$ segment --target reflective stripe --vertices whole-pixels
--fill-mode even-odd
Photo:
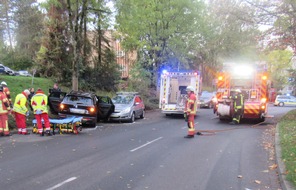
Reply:
[[[186,112],[190,113],[188,114],[193,114],[195,115],[197,110],[197,106],[196,95],[193,93],[192,92],[189,96],[189,98],[187,100],[185,108]]]
[[[34,112],[35,115],[37,110],[41,110],[43,114],[44,113],[48,113],[47,103],[48,103],[47,101],[48,99],[46,95],[44,94],[36,94],[32,97],[31,101],[31,104],[33,108]]]

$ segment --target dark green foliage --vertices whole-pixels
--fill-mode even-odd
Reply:
[[[115,56],[113,52],[109,50],[105,50],[104,53],[105,53],[104,58],[103,64],[98,65],[98,67],[94,69],[89,67],[87,67],[81,72],[80,70],[80,81],[79,85],[81,90],[86,90],[88,89],[92,91],[96,91],[97,89],[109,91],[116,91],[117,89],[117,85],[120,78],[120,75],[118,65],[115,61]],[[96,63],[98,62],[98,58],[95,58],[94,62]]]

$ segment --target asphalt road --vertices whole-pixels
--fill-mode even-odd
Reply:
[[[238,126],[232,126],[225,122],[220,122],[209,109],[201,109],[196,120],[196,129],[203,130],[218,130],[215,134],[209,133],[190,139],[183,138],[187,133],[187,128],[183,118],[163,116],[159,111],[151,111],[146,114],[146,119],[139,119],[134,123],[99,123],[95,129],[85,129],[78,135],[71,134],[57,135],[49,137],[42,137],[33,134],[26,136],[16,135],[0,138],[0,189],[19,190],[25,189],[36,190],[70,189],[75,190],[123,190],[127,189],[142,190],[150,189],[155,190],[241,190],[270,189],[274,190],[281,189],[276,171],[270,167],[275,163],[273,156],[266,147],[266,139],[272,138],[272,134],[265,132],[274,128],[274,119],[270,119],[267,123],[255,126],[256,122],[244,122]],[[270,113],[277,117],[294,108],[270,106]]]

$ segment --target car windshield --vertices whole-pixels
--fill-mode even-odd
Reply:
[[[132,96],[126,95],[128,96],[117,95],[119,96],[115,96],[112,100],[114,104],[130,104],[133,100],[134,97]]]
[[[89,97],[79,96],[75,96],[69,95],[65,97],[63,101],[66,103],[73,103],[87,105],[92,105],[92,99]]]
[[[202,96],[201,94],[200,99],[210,99],[214,96],[213,95],[212,93],[202,93]]]

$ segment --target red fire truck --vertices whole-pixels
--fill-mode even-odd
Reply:
[[[257,119],[261,121],[265,121],[265,116],[267,116],[268,90],[266,66],[265,64],[260,64],[250,64],[246,65],[240,64],[229,64],[225,66],[223,72],[220,72],[217,77],[217,92],[215,101],[214,112],[216,114],[219,116],[220,120],[232,119],[234,110],[233,105],[233,101],[229,98],[236,89],[240,89],[243,95],[244,99],[243,114],[242,112],[241,118],[250,119]]]

